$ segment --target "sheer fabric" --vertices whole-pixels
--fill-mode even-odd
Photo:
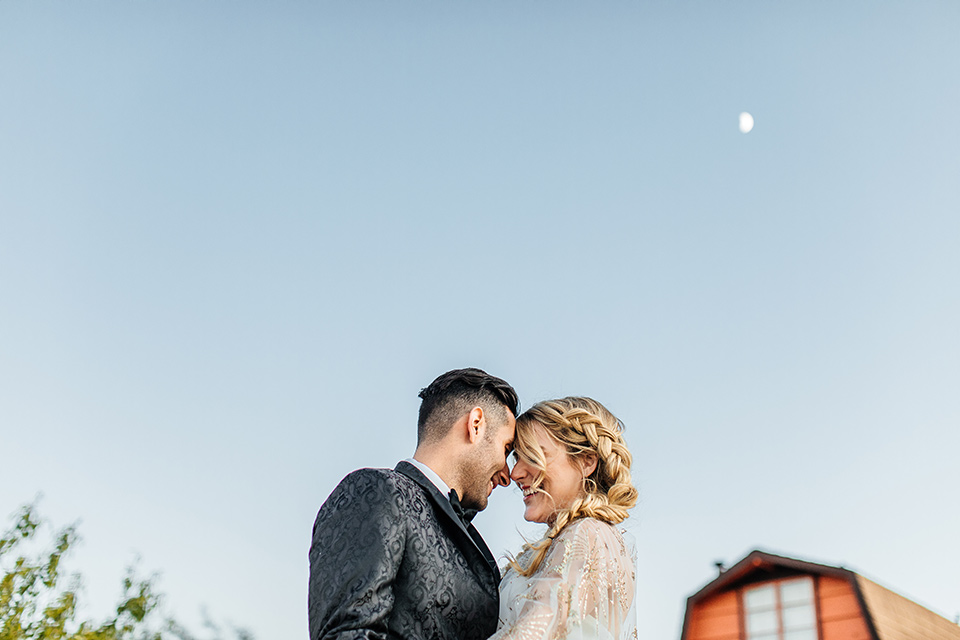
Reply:
[[[554,539],[539,569],[530,577],[522,576],[512,569],[508,569],[500,585],[500,616],[498,630],[490,640],[632,640],[636,638],[635,581],[635,552],[631,541],[625,541],[624,535],[612,525],[592,518],[582,518],[571,523]],[[532,554],[528,551],[520,556],[519,563],[524,567]]]

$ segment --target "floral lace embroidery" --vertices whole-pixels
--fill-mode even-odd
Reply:
[[[528,579],[509,569],[501,584],[500,627],[491,640],[629,640],[636,637],[635,612],[633,605],[635,589],[635,563],[621,533],[611,525],[592,519],[585,518],[572,523],[555,539],[538,571]],[[529,559],[529,552],[518,558],[521,565]]]

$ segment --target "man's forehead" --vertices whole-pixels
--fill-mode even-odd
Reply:
[[[514,439],[516,431],[516,421],[508,410],[506,420],[501,420],[496,427],[496,437],[511,441]]]

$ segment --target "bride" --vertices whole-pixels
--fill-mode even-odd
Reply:
[[[510,477],[523,490],[526,520],[550,525],[545,537],[525,546],[517,558],[511,559],[500,586],[500,609],[498,630],[490,640],[628,640],[636,637],[634,553],[615,526],[628,517],[628,509],[636,504],[638,493],[630,478],[631,455],[622,437],[622,423],[600,403],[585,397],[570,397],[537,403],[517,418],[514,456],[516,462]]]

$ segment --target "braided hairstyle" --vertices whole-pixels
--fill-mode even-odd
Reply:
[[[515,454],[540,471],[531,486],[539,488],[547,474],[545,457],[532,432],[535,427],[540,426],[575,459],[595,454],[597,461],[596,468],[584,481],[579,495],[569,507],[558,510],[545,537],[538,542],[525,545],[523,552],[533,550],[533,556],[524,568],[514,558],[508,564],[521,575],[530,576],[539,568],[552,542],[567,525],[577,519],[589,517],[616,525],[628,517],[628,510],[636,504],[639,493],[632,483],[630,473],[632,457],[622,437],[623,423],[600,403],[588,397],[567,397],[537,403],[518,417],[516,423]]]

